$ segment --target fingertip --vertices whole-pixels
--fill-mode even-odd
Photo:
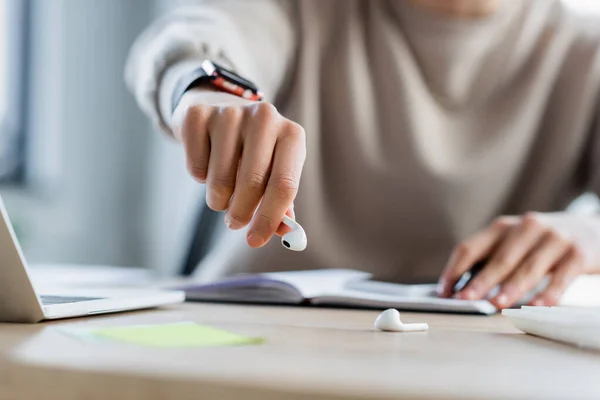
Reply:
[[[462,275],[458,273],[458,270],[461,265],[461,261],[460,250],[456,249],[453,253],[443,271],[439,282],[444,284],[444,292],[448,297],[454,294],[453,292],[453,288],[460,279]]]
[[[292,206],[291,208],[290,208],[286,211],[286,215],[293,219],[295,219],[295,212]]]
[[[438,297],[446,297],[446,286],[445,282],[441,281],[440,281],[437,286],[436,289],[436,293]]]
[[[478,297],[476,292],[472,290],[468,289],[466,289],[456,293],[454,296],[455,299],[466,300],[478,300]]]
[[[547,305],[545,299],[541,297],[537,297],[528,304],[531,306],[545,306]]]
[[[501,293],[488,301],[498,309],[503,309],[507,308],[511,306],[509,297],[505,294]]]
[[[230,205],[225,214],[224,220],[226,225],[230,230],[235,231],[240,230],[248,225],[251,219],[243,216],[236,210],[237,207]]]
[[[283,223],[281,223],[276,232],[277,237],[278,236],[282,236],[292,231],[292,229],[288,226]]]
[[[450,285],[447,280],[441,279],[438,284],[436,288],[436,292],[439,298],[449,298],[453,297],[454,292],[453,291],[453,285]]]
[[[462,291],[457,291],[459,292],[455,292],[452,296],[453,299],[464,300],[465,300],[464,295]]]
[[[247,236],[247,242],[250,247],[254,248],[258,248],[262,247],[266,244],[267,240],[256,232],[249,232]]]
[[[281,222],[275,233],[278,236],[283,236],[283,235],[292,231],[292,228],[291,228],[282,222]],[[285,214],[292,219],[295,220],[295,214],[293,208],[293,204],[292,204]]]
[[[559,302],[559,297],[561,296],[554,295],[556,294],[546,292],[546,293],[541,294],[536,297],[531,301],[530,305],[535,306],[554,306],[558,304]]]

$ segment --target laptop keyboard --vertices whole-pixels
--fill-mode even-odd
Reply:
[[[104,298],[88,297],[62,296],[40,295],[40,299],[43,305],[63,304],[81,302],[86,301],[99,300]]]

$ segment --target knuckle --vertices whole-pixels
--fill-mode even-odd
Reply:
[[[546,233],[547,240],[554,244],[561,245],[566,245],[570,243],[561,233],[554,229],[549,229]]]
[[[544,225],[540,222],[535,213],[526,213],[523,217],[521,223],[522,227],[526,230],[539,230],[544,229]]]
[[[208,117],[208,111],[205,107],[196,105],[192,105],[186,109],[184,118],[183,123],[181,129],[181,135],[184,140],[194,136],[203,134],[206,132],[200,132],[199,128],[204,125],[206,120]]]
[[[470,257],[472,253],[472,249],[469,243],[467,242],[462,242],[457,245],[456,250],[455,249],[456,253],[459,257],[469,258]]]
[[[530,211],[523,213],[522,218],[523,220],[538,221],[537,213]]]
[[[274,178],[272,185],[273,190],[277,198],[284,200],[293,200],[298,190],[298,183],[294,176],[286,174],[282,174]]]
[[[247,176],[244,177],[244,181],[242,182],[249,190],[254,191],[264,191],[266,184],[266,178],[265,174],[258,172],[249,172]]]
[[[512,269],[514,263],[513,262],[507,255],[499,255],[494,261],[494,265],[496,265],[496,269],[502,271],[506,271]]]
[[[219,197],[228,197],[232,195],[233,189],[235,185],[235,181],[234,177],[228,174],[222,173],[217,173],[211,178],[209,183],[208,188],[212,195],[215,195]]]
[[[222,108],[221,113],[222,116],[229,121],[241,119],[243,112],[239,107],[233,106],[227,106]]]
[[[262,227],[263,232],[269,230],[274,231],[276,227],[274,225],[274,219],[272,218],[268,215],[263,212],[261,212],[257,215],[258,217],[258,229],[261,229],[260,227]]]
[[[269,120],[273,118],[278,115],[278,113],[277,109],[273,104],[266,102],[262,102],[255,105],[255,111],[254,111],[256,116],[261,119]]]
[[[208,118],[210,111],[207,106],[203,105],[192,105],[187,108],[185,116],[186,125],[192,126],[196,126],[204,122]]]
[[[585,259],[584,253],[583,252],[579,246],[573,245],[572,244],[570,251],[570,256],[574,263],[579,264],[583,264]]]
[[[305,131],[303,127],[299,124],[295,122],[291,121],[287,121],[287,126],[285,130],[285,135],[291,139],[297,141],[303,141],[305,137]]]
[[[511,218],[507,216],[501,216],[496,218],[495,218],[492,224],[494,227],[499,228],[505,228],[511,225]]]
[[[251,220],[251,216],[249,215],[245,215],[236,210],[233,210],[230,216],[232,220],[236,222],[236,225],[242,226],[246,226]]]

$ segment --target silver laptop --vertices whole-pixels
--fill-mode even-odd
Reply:
[[[38,294],[33,285],[27,270],[27,265],[1,197],[0,198],[0,322],[12,322],[33,323],[45,320],[57,319],[148,308],[183,302],[185,297],[182,291],[128,289],[58,289],[51,293]]]

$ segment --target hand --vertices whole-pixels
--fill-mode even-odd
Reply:
[[[598,272],[600,264],[600,219],[596,217],[581,217],[564,213],[550,214],[529,213],[521,217],[500,217],[488,227],[457,246],[452,255],[440,279],[440,296],[451,297],[453,286],[464,272],[468,271],[476,262],[487,258],[489,261],[481,272],[461,291],[455,295],[455,298],[472,300],[486,298],[490,290],[500,284],[500,293],[490,300],[498,309],[510,307],[536,286],[546,275],[550,275],[550,281],[546,288],[534,298],[531,305],[556,305],[569,284],[580,274]]]
[[[216,211],[226,211],[225,222],[230,229],[237,230],[250,224],[246,240],[251,247],[260,247],[267,243],[274,233],[280,235],[289,232],[289,228],[281,222],[285,213],[294,219],[293,202],[296,196],[306,153],[304,130],[301,126],[283,117],[272,104],[264,102],[251,102],[229,94],[201,89],[194,89],[184,95],[173,115],[173,131],[175,136],[184,146],[188,171],[198,181],[206,184],[206,201],[209,207]]]

